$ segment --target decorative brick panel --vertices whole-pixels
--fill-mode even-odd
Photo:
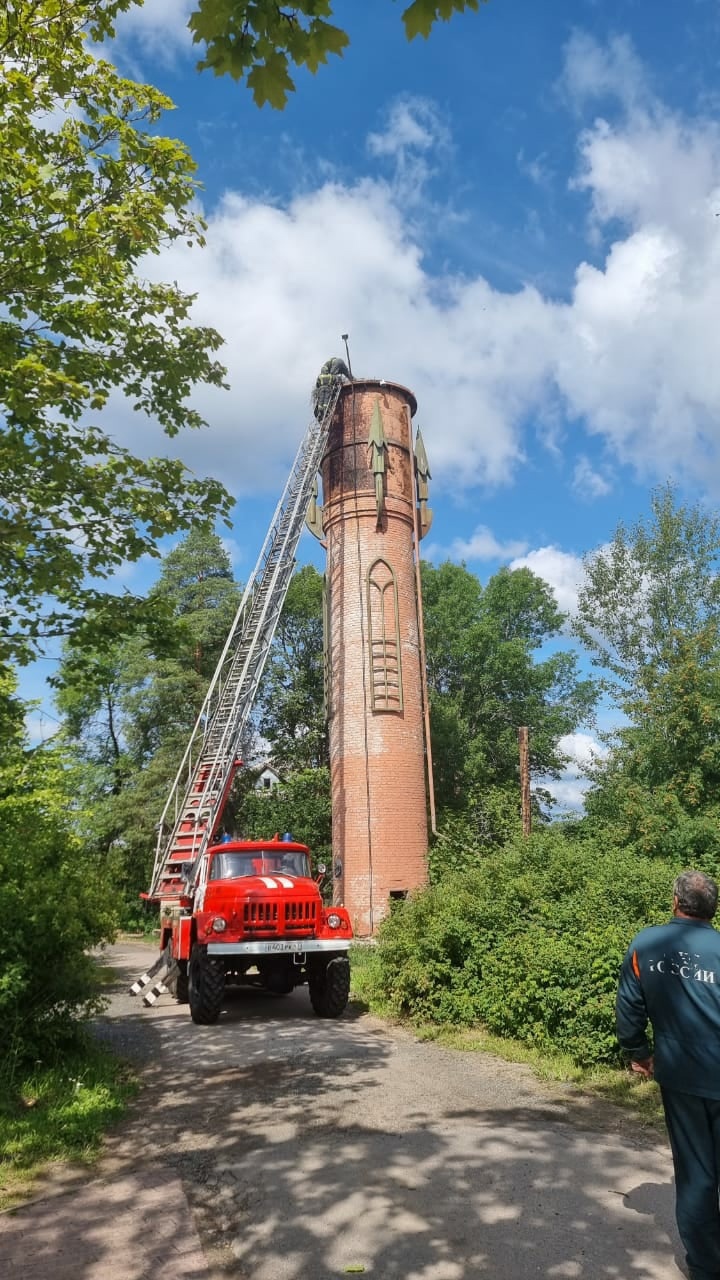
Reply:
[[[358,380],[345,388],[339,401],[322,467],[324,533],[327,543],[327,608],[329,677],[332,690],[329,727],[333,814],[333,863],[342,867],[342,875],[335,879],[335,900],[348,906],[357,935],[370,935],[388,912],[391,898],[421,886],[427,878],[427,821],[424,735],[413,536],[415,494],[411,446],[411,417],[416,405],[411,392],[396,384]],[[373,425],[377,436],[378,407],[383,431],[382,469],[368,443]],[[377,605],[377,582],[388,587],[382,618]]]

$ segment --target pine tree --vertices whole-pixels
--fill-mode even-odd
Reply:
[[[119,855],[126,890],[131,897],[146,886],[155,846],[155,828],[241,597],[227,556],[217,535],[195,529],[166,556],[158,582],[148,595],[149,605],[161,608],[169,620],[162,653],[149,640],[137,637],[119,643],[109,654],[103,650],[92,662],[75,663],[73,650],[69,646],[61,670],[57,704],[64,717],[65,731],[85,769],[86,805],[93,815],[85,837],[99,852]]]

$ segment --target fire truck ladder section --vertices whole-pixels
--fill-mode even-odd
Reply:
[[[295,554],[343,381],[338,377],[316,402],[316,413],[305,433],[255,567],[251,575],[160,820],[155,861],[148,899],[177,902],[197,884],[201,875],[201,859],[217,827],[238,763],[240,744],[255,698],[294,568]]]

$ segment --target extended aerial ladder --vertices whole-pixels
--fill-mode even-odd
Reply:
[[[254,569],[250,577],[159,822],[155,861],[147,899],[175,902],[193,891],[201,874],[202,856],[216,831],[239,761],[240,745],[256,695],[295,565],[295,554],[344,378],[338,375],[316,398],[315,412],[301,444]]]

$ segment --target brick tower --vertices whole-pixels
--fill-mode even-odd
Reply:
[[[417,406],[413,394],[399,384],[355,379],[342,387],[321,468],[323,487],[322,528],[327,547],[326,598],[326,661],[333,824],[333,863],[335,902],[347,905],[358,936],[369,936],[388,912],[391,902],[424,883],[427,876],[427,824],[423,685],[414,552],[416,527],[420,535],[430,526],[427,508],[427,464],[420,439],[414,457],[411,420]]]

